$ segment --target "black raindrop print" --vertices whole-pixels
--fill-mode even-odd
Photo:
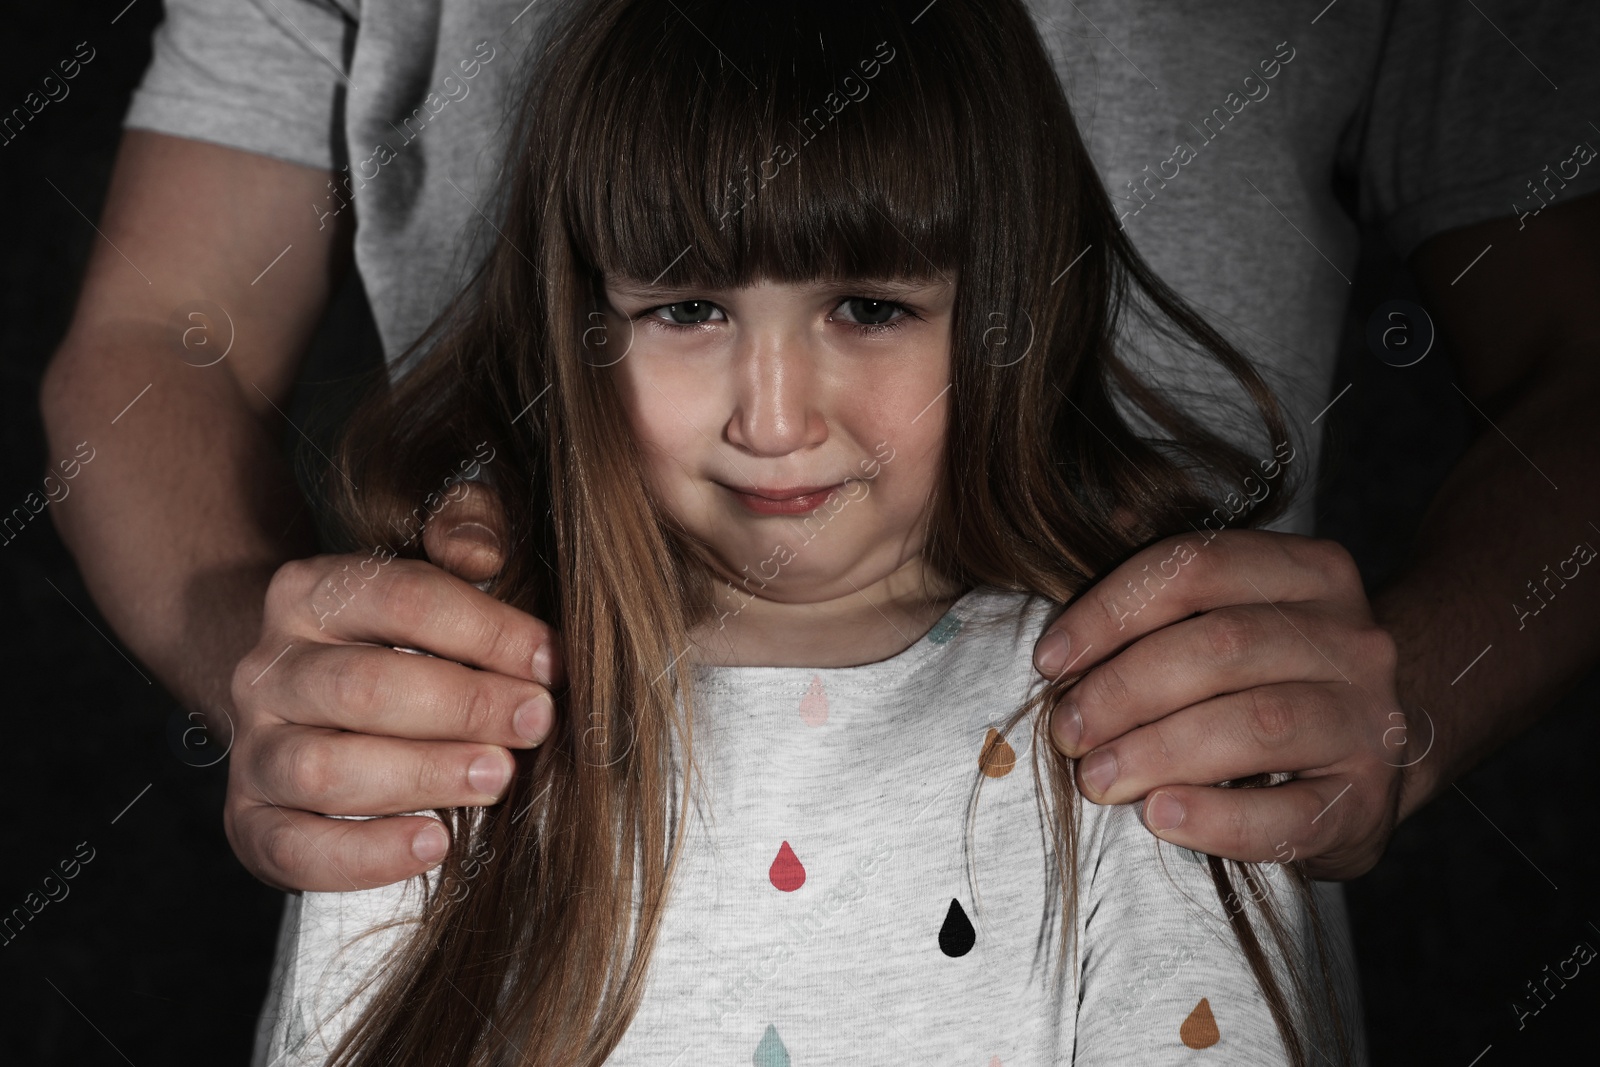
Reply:
[[[939,944],[942,951],[949,957],[960,957],[969,952],[975,944],[976,937],[975,930],[957,899],[953,897],[939,933]]]

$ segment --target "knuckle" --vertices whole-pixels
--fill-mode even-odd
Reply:
[[[1202,618],[1203,631],[1206,643],[1215,664],[1226,668],[1239,667],[1251,660],[1260,642],[1260,624],[1252,612],[1221,608],[1206,613]]]
[[[300,841],[289,825],[279,820],[274,824],[261,820],[264,825],[256,829],[246,828],[242,836],[245,843],[253,842],[258,861],[270,871],[279,875],[300,868]]]
[[[1234,802],[1227,805],[1226,812],[1222,820],[1222,844],[1229,850],[1241,855],[1245,854],[1253,849],[1256,837],[1256,820],[1250,804],[1243,802],[1252,798],[1246,797],[1233,797]]]
[[[470,736],[483,736],[499,732],[495,728],[504,716],[500,709],[500,703],[491,687],[480,678],[474,676],[468,684],[461,687],[459,718],[463,733]]]
[[[280,565],[269,581],[265,603],[266,614],[269,619],[278,619],[306,598],[314,588],[323,568],[318,559],[291,559]]]
[[[1125,629],[1128,616],[1137,612],[1130,612],[1124,602],[1120,592],[1097,585],[1092,594],[1096,609],[1112,630],[1119,631]],[[1109,586],[1109,582],[1102,585]]]
[[[1257,687],[1247,691],[1250,737],[1257,745],[1272,749],[1280,748],[1293,740],[1298,732],[1298,712],[1296,704],[1282,692],[1274,688]]]
[[[1142,764],[1153,757],[1155,767],[1144,767],[1145,770],[1157,770],[1161,773],[1166,773],[1172,768],[1182,764],[1182,746],[1174,743],[1180,740],[1167,717],[1148,724],[1143,728],[1149,735],[1155,751],[1143,753],[1138,763]],[[1133,763],[1132,756],[1137,749],[1127,746],[1117,754],[1120,761]]]
[[[477,623],[479,630],[477,643],[494,662],[512,662],[531,665],[533,653],[536,644],[535,635],[525,626],[499,626],[494,620],[475,611],[467,610],[466,615]]]
[[[1381,626],[1372,626],[1364,633],[1362,643],[1363,662],[1374,664],[1385,673],[1393,672],[1398,664],[1398,648],[1396,640],[1388,630]]]
[[[1340,586],[1361,588],[1362,578],[1358,567],[1349,551],[1337,541],[1330,538],[1312,538],[1306,547],[1311,554],[1311,563],[1318,571],[1336,579]]]
[[[236,708],[242,711],[249,705],[253,695],[251,681],[256,676],[253,667],[253,655],[248,653],[237,661],[230,679],[229,694],[232,702]]]
[[[367,720],[375,709],[388,703],[390,681],[387,669],[398,665],[376,657],[358,654],[351,650],[334,658],[328,667],[330,675],[328,682],[333,711],[343,719],[355,724]]]
[[[338,784],[338,771],[331,746],[321,740],[307,740],[294,747],[287,768],[287,779],[296,796],[314,800],[324,800],[332,796]]]
[[[1315,792],[1308,791],[1302,806],[1304,816],[1299,837],[1297,842],[1302,856],[1318,855],[1328,850],[1330,839],[1334,837],[1342,817],[1340,809],[1349,799],[1347,795],[1330,805]]]
[[[416,801],[422,798],[457,798],[470,787],[466,768],[482,753],[470,752],[464,760],[438,757],[432,754],[425,758],[415,760],[407,776],[411,787],[412,807],[423,807]]]
[[[1119,670],[1116,661],[1113,660],[1100,665],[1089,674],[1079,685],[1087,683],[1088,687],[1086,695],[1092,702],[1103,707],[1117,707],[1126,699],[1129,689],[1126,680]]]
[[[397,560],[390,567],[390,573],[382,580],[375,582],[370,602],[373,610],[387,620],[398,633],[413,632],[421,626],[431,612],[433,600],[429,593],[429,585],[416,566],[397,566],[401,561]]]
[[[1243,531],[1224,530],[1215,535],[1215,549],[1197,552],[1186,565],[1180,578],[1181,592],[1191,604],[1201,602],[1218,590],[1225,577],[1227,567],[1226,558],[1236,543],[1227,535]]]

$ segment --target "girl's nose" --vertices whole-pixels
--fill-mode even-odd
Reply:
[[[793,332],[763,331],[740,341],[734,362],[734,408],[725,430],[728,441],[756,455],[781,456],[819,443],[827,438],[825,413],[819,409],[819,382],[814,359],[805,338]]]

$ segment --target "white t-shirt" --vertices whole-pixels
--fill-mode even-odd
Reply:
[[[1049,810],[1039,808],[1029,719],[997,742],[991,736],[1043,681],[1032,667],[1032,650],[1054,607],[1044,599],[980,586],[963,596],[927,634],[892,658],[851,668],[696,667],[695,759],[704,777],[648,974],[642,1006],[608,1064],[631,1067],[692,1063],[777,1065],[858,1063],[1139,1065],[1189,1064],[1196,1048],[1229,1065],[1286,1063],[1280,1038],[1201,859],[1145,831],[1134,805],[1102,807],[1077,800],[1079,896],[1072,923],[1078,962],[1054,983],[1060,911],[1047,880]],[[268,1007],[269,1031],[256,1067],[310,1067],[322,1064],[372,990],[339,1015],[333,1010],[410,927],[356,936],[385,922],[419,914],[421,881],[412,880],[370,891],[304,894],[291,905],[286,952]],[[1261,867],[1305,953],[1312,953],[1308,918],[1279,866]],[[963,848],[967,797],[981,778],[971,839],[971,881]],[[1350,971],[1350,957],[1335,922],[1335,970]],[[1321,883],[1321,903],[1339,917],[1339,897]]]

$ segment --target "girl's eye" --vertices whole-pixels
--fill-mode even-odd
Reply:
[[[900,328],[904,319],[910,316],[910,310],[903,305],[873,298],[851,297],[841,301],[840,307],[855,306],[852,312],[859,320],[851,324],[863,333],[881,333]],[[892,317],[896,311],[900,312],[899,316]]]
[[[692,326],[712,321],[708,315],[717,309],[709,301],[695,300],[678,302],[651,309],[651,313],[658,312],[667,312],[668,318],[658,320],[670,325],[679,326]]]

